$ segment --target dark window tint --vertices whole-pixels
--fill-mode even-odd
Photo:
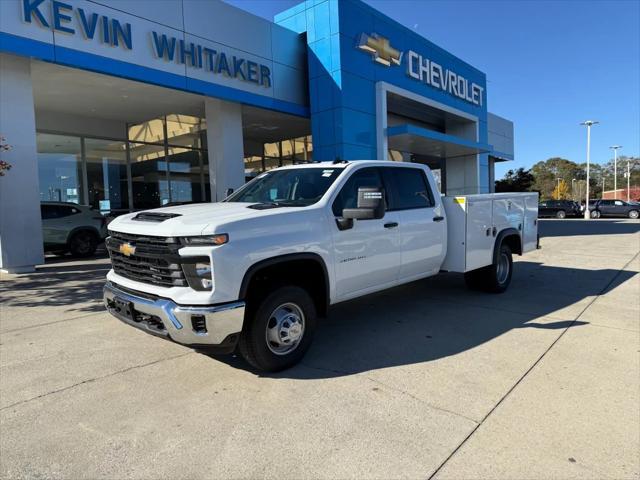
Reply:
[[[612,200],[601,200],[600,204],[604,206],[610,206],[614,204],[614,201]]]
[[[67,217],[81,212],[78,208],[72,206],[58,205],[41,205],[41,213],[42,219],[51,219]]]
[[[416,168],[399,168],[384,168],[382,169],[385,182],[385,186],[390,190],[390,210],[401,210],[408,209],[432,207],[434,203],[433,195],[428,185],[424,172]]]
[[[382,182],[377,168],[364,168],[353,173],[342,188],[335,200],[332,207],[334,215],[338,217],[342,215],[343,208],[357,208],[358,189],[361,187],[373,187],[382,188]]]

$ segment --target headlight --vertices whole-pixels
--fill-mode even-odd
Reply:
[[[181,238],[183,244],[189,246],[216,246],[226,244],[229,240],[228,234],[218,234],[214,235],[199,236],[185,237]]]
[[[212,266],[207,257],[198,257],[191,259],[185,257],[183,261],[182,266],[185,276],[190,287],[198,291],[210,291],[213,287],[213,273]]]

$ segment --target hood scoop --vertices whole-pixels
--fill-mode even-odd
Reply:
[[[173,213],[146,212],[141,212],[131,219],[134,220],[139,221],[159,223],[163,222],[169,219],[181,216],[181,214]]]

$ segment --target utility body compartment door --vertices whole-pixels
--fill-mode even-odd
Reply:
[[[468,271],[483,267],[492,263],[492,259],[496,233],[494,229],[493,219],[494,207],[491,199],[475,199],[467,198],[467,214],[466,218],[467,222],[466,233],[466,262],[465,271]]]

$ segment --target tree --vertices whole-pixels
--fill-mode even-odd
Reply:
[[[571,184],[573,179],[579,180],[585,178],[584,172],[579,165],[572,161],[563,158],[555,157],[537,163],[532,167],[531,172],[535,178],[532,189],[540,192],[541,199],[546,199],[555,198],[554,192],[557,187],[558,179],[562,179],[566,182],[567,186]]]
[[[516,170],[509,170],[502,179],[495,182],[495,192],[521,192],[530,191],[534,182],[534,178],[530,170],[526,170],[523,168],[519,168]]]
[[[569,199],[571,195],[570,194],[569,188],[567,184],[564,180],[560,180],[557,184],[556,188],[555,188],[553,197],[557,200],[564,200]]]
[[[5,161],[0,159],[0,176],[4,176],[6,172],[7,171],[11,169],[12,165],[9,163]],[[5,137],[1,136],[0,137],[0,152],[9,151],[12,147],[6,143],[6,141]]]

